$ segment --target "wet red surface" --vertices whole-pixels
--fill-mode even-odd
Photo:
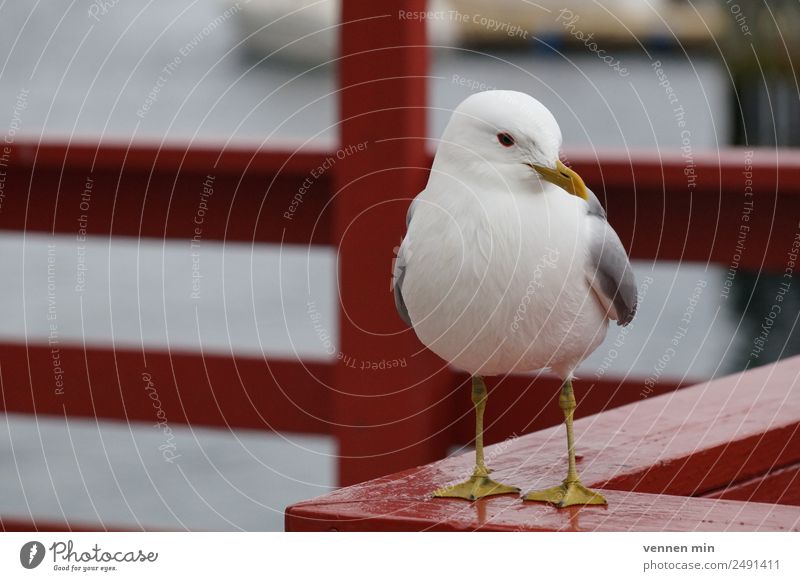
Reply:
[[[436,488],[465,479],[472,471],[473,454],[465,454],[340,490],[287,508],[286,530],[651,530],[800,530],[800,507],[697,497],[719,495],[721,491],[773,474],[781,475],[800,460],[800,357],[656,397],[575,421],[580,471],[586,485],[603,488],[609,506],[560,509],[525,501],[514,495],[484,499],[473,503],[456,499],[434,499],[429,494]],[[494,468],[493,478],[526,491],[558,483],[563,478],[566,460],[563,428],[556,427],[487,447],[487,463]],[[754,502],[792,496],[765,485],[751,489],[747,498]],[[773,480],[784,487],[797,485],[783,476]]]

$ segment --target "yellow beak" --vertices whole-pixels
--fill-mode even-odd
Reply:
[[[531,165],[545,180],[554,184],[560,187],[569,193],[588,201],[588,196],[586,187],[582,179],[578,174],[558,160],[555,169],[548,168],[543,166]]]

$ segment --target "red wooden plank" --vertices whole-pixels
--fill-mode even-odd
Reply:
[[[94,182],[89,233],[106,235],[112,230],[118,235],[186,238],[193,236],[193,222],[205,178],[210,174],[215,175],[214,204],[203,229],[204,239],[330,244],[332,213],[325,209],[333,197],[332,174],[341,161],[357,163],[366,155],[335,161],[332,171],[315,172],[334,152],[265,151],[255,148],[237,147],[219,151],[213,146],[191,145],[53,143],[38,144],[21,142],[12,146],[7,172],[6,197],[0,217],[1,229],[75,233],[81,198],[89,176]],[[717,153],[693,153],[691,163],[679,155],[653,152],[608,152],[568,151],[566,157],[606,204],[612,221],[633,257],[645,259],[692,260],[730,265],[742,225],[749,227],[739,266],[782,271],[787,266],[785,254],[797,231],[796,217],[800,212],[800,155],[791,151],[727,149]],[[386,207],[397,214],[387,221],[399,221],[405,209],[399,202]],[[30,198],[38,208],[25,219],[25,207]],[[745,197],[745,179],[752,180],[753,198]],[[431,160],[427,157],[417,165],[428,168]],[[387,80],[372,89],[382,93]],[[691,180],[684,173],[689,167],[693,173]],[[752,212],[744,203],[753,200]],[[298,193],[300,201],[291,206]],[[311,177],[308,189],[302,186]]]
[[[764,192],[778,192],[781,196],[800,197],[800,152],[793,148],[756,148],[728,147],[716,151],[694,152],[691,159],[696,175],[692,188],[688,187],[689,179],[683,171],[690,167],[688,160],[679,151],[629,150],[609,150],[567,149],[564,159],[581,171],[581,175],[593,183],[625,188],[633,192],[634,187],[652,190],[667,187],[676,192],[678,188],[691,189],[702,195],[706,195],[722,190],[738,195],[743,193],[745,182],[744,170],[746,156],[752,173],[754,196]],[[629,175],[631,168],[641,170],[634,183]]]
[[[800,461],[800,357],[687,388],[575,421],[580,472],[586,484],[610,491],[627,491],[688,496],[699,495]],[[465,479],[471,472],[474,460],[472,454],[464,454],[363,484],[345,488],[288,509],[288,528],[311,526],[323,531],[331,520],[358,520],[358,526],[391,528],[396,525],[392,515],[401,510],[404,522],[412,522],[421,529],[452,526],[447,521],[452,516],[458,528],[461,515],[469,511],[474,525],[475,510],[459,500],[429,499],[431,490]],[[559,426],[487,447],[487,464],[496,470],[492,475],[499,481],[528,490],[555,484],[563,478],[566,463],[563,427]],[[499,506],[491,527],[515,527],[517,516],[510,516],[511,522],[502,521],[511,500],[488,499],[485,506]],[[623,518],[615,523],[625,530],[638,525],[645,530],[663,530],[663,513],[654,512],[655,520],[622,527]],[[796,508],[773,509],[796,524]],[[721,530],[732,523],[715,519],[713,530]],[[623,497],[609,494],[610,504]],[[539,518],[539,511],[521,520]],[[301,525],[294,517],[311,520]],[[702,518],[695,526],[703,527]],[[431,522],[431,509],[436,518]]]
[[[295,505],[286,510],[285,528],[289,531],[591,531],[800,531],[800,508],[756,503],[749,503],[614,491],[604,491],[609,506],[570,507],[561,510],[544,504],[524,502],[512,495],[484,499],[471,503],[457,499],[412,498],[392,496],[371,500],[356,500],[338,506],[306,504]]]
[[[9,412],[95,418],[152,423],[158,421],[156,404],[162,409],[169,423],[312,433],[329,433],[332,429],[330,396],[331,366],[317,363],[301,364],[290,361],[268,361],[247,357],[204,356],[188,353],[146,352],[89,348],[85,351],[77,346],[57,346],[55,352],[49,347],[0,344],[0,409]]]
[[[0,515],[0,531],[5,532],[116,532],[134,531],[129,527],[120,527],[101,523],[91,522],[55,520],[39,519],[32,520],[26,519],[4,517]],[[154,532],[157,529],[147,529]]]
[[[327,155],[315,153],[268,152],[238,149],[221,151],[200,147],[160,147],[137,144],[129,150],[123,146],[49,145],[36,146],[21,144],[12,148],[8,165],[0,218],[0,229],[48,232],[77,235],[80,227],[85,234],[194,239],[201,243],[208,240],[329,244],[331,240],[329,200],[332,187],[330,173],[311,174],[326,162]]]
[[[600,452],[609,464],[616,464],[618,468],[602,470],[599,463],[592,463],[588,471],[597,470],[590,480],[605,488],[687,495],[698,495],[800,461],[800,356],[681,390],[671,395],[616,409],[582,421],[581,429],[586,432],[589,446],[599,438],[605,445]]]
[[[224,427],[229,426],[284,431],[332,434],[335,426],[330,387],[334,369],[332,364],[209,355],[179,352],[114,350],[91,347],[85,351],[77,346],[60,345],[55,353],[61,371],[59,379],[54,372],[53,353],[49,346],[0,343],[0,374],[5,402],[0,399],[0,410],[19,413],[64,415],[125,421],[152,421],[152,410],[141,401],[143,385],[141,375],[145,367],[165,393],[160,395],[163,405],[173,410],[185,408],[185,412],[171,414],[170,421],[177,424],[190,421],[197,426]],[[493,387],[487,415],[487,440],[494,441],[559,424],[563,418],[553,397],[558,383],[546,377],[509,376]],[[422,433],[421,437],[446,438],[446,445],[469,443],[474,436],[474,419],[466,386],[453,384],[438,404],[443,415],[441,424],[430,429],[441,433]],[[641,392],[635,380],[626,383],[605,379],[578,390],[581,404],[579,417],[623,403]],[[58,388],[63,389],[63,396],[56,393]]]
[[[59,141],[33,142],[18,140],[11,145],[7,169],[35,169],[59,171],[68,167],[85,172],[103,170],[118,170],[123,165],[133,170],[174,172],[178,168],[189,171],[207,171],[211,169],[228,173],[241,173],[247,171],[258,171],[274,173],[305,174],[322,163],[329,154],[327,150],[315,149],[291,150],[284,141],[282,149],[266,149],[256,146],[231,146],[221,150],[218,142],[182,144],[173,142],[162,144],[146,141],[130,143],[108,141],[98,142],[79,141],[63,142]]]
[[[694,152],[687,159],[680,154],[604,152],[599,158],[596,152],[568,152],[567,158],[604,203],[612,223],[633,258],[711,262],[728,266],[733,262],[740,236],[744,236],[744,247],[737,259],[740,268],[764,269],[782,272],[787,268],[796,272],[798,264],[788,264],[787,254],[798,233],[797,217],[800,213],[800,156],[795,150],[728,149],[720,152],[702,154]]]
[[[399,245],[404,229],[404,216],[410,200],[424,187],[429,161],[425,148],[427,50],[425,46],[425,22],[408,20],[398,26],[398,10],[425,10],[425,0],[392,0],[381,3],[345,0],[342,4],[340,79],[341,160],[336,163],[335,234],[339,252],[340,357],[335,376],[334,412],[339,423],[340,484],[353,483],[443,456],[450,441],[450,411],[445,395],[452,386],[452,376],[443,363],[421,347],[411,330],[406,329],[396,314],[389,284],[394,248]]]
[[[756,477],[746,481],[729,486],[722,490],[705,495],[706,497],[711,498],[760,502],[800,506],[800,463],[773,471],[768,474]]]

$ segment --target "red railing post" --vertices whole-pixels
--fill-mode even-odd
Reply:
[[[340,147],[336,154],[334,239],[338,245],[338,263],[341,336],[334,385],[334,414],[340,454],[340,484],[347,485],[442,457],[450,440],[447,423],[447,393],[452,377],[440,360],[424,350],[396,315],[390,287],[392,260],[403,233],[405,210],[413,197],[424,187],[428,164],[425,145],[426,129],[426,77],[428,60],[424,20],[403,18],[404,12],[425,10],[425,0],[393,0],[383,2],[343,1],[339,67],[341,128]]]

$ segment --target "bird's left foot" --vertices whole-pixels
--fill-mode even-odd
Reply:
[[[521,490],[516,487],[506,485],[493,480],[488,475],[488,470],[483,471],[479,469],[467,480],[461,483],[441,488],[433,492],[433,497],[456,498],[461,498],[472,501],[488,496],[506,494],[518,494]]]
[[[560,485],[542,490],[538,491],[533,491],[523,496],[523,500],[529,501],[546,502],[553,504],[560,508],[575,505],[604,505],[608,503],[601,494],[586,487],[578,480],[572,481],[565,481]]]

